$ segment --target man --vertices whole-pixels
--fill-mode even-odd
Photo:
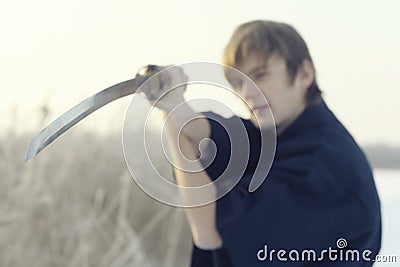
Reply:
[[[194,245],[191,266],[322,266],[372,266],[372,260],[380,248],[381,228],[380,205],[370,167],[364,155],[354,140],[325,104],[317,84],[315,69],[307,47],[301,36],[290,25],[269,21],[252,21],[238,27],[225,49],[223,63],[246,74],[257,86],[228,67],[224,73],[232,86],[243,98],[251,109],[251,121],[242,119],[249,136],[251,154],[247,168],[240,182],[225,196],[213,203],[199,207],[186,209],[187,218],[192,232]],[[224,170],[230,155],[226,148],[230,145],[229,137],[221,125],[210,119],[200,119],[189,121],[180,133],[181,126],[197,115],[187,105],[182,112],[173,115],[167,126],[169,136],[168,143],[174,153],[179,164],[178,150],[190,159],[198,158],[198,145],[201,140],[208,137],[214,141],[218,151],[214,162],[203,171],[196,173],[188,173],[176,168],[175,173],[177,184],[185,186],[195,186],[207,183],[218,178]],[[258,161],[261,148],[260,133],[269,131],[276,126],[277,140],[275,157],[267,178],[255,192],[249,194],[247,187]],[[156,106],[168,113],[179,103],[184,102],[182,88],[178,88],[165,96]],[[167,80],[186,79],[183,73],[171,71]],[[359,252],[358,260],[344,257],[348,250]],[[273,117],[266,115],[266,110],[271,110]],[[364,250],[368,256],[362,258]],[[179,146],[176,141],[179,135]],[[263,101],[264,96],[268,102]]]

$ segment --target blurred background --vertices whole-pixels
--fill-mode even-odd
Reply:
[[[99,110],[77,125],[34,159],[24,163],[25,154],[31,140],[42,128],[83,99],[113,84],[132,78],[140,67],[149,64],[167,65],[195,61],[219,62],[225,45],[234,29],[240,24],[255,19],[266,19],[282,21],[293,25],[307,42],[317,70],[317,77],[327,103],[363,148],[374,168],[376,182],[382,202],[383,236],[381,254],[394,255],[400,260],[400,140],[399,136],[400,92],[400,59],[399,2],[394,0],[372,1],[338,1],[332,2],[307,0],[297,1],[176,1],[132,1],[72,0],[68,1],[28,0],[0,1],[0,266],[188,266],[191,248],[191,238],[182,210],[163,205],[145,194],[132,180],[125,164],[122,152],[121,135],[125,111],[131,98],[119,100]],[[160,157],[160,168],[166,176],[171,175],[171,169]],[[392,266],[388,263],[375,266]]]

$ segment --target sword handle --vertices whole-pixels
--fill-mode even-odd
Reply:
[[[143,91],[149,100],[156,100],[160,92],[161,86],[161,82],[159,78],[160,77],[151,77],[162,70],[162,67],[156,65],[150,64],[143,67],[139,70],[137,75],[139,75],[145,78],[145,80],[150,80],[142,87]]]

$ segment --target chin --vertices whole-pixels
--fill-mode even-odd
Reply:
[[[275,121],[272,116],[273,115],[268,114],[264,114],[266,115],[264,116],[257,117],[257,119],[254,117],[251,118],[251,120],[256,127],[262,130],[268,130],[274,128],[276,128]]]

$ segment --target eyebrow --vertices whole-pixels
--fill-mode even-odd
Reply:
[[[250,77],[251,76],[258,71],[263,70],[267,70],[269,68],[268,64],[264,64],[260,66],[258,66],[254,68],[249,72],[248,73],[247,75],[245,72],[245,75]],[[238,79],[237,77],[235,78],[230,77],[229,79],[229,74],[227,77],[228,82],[232,83],[233,82]]]

